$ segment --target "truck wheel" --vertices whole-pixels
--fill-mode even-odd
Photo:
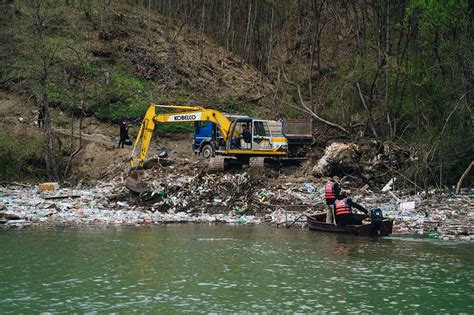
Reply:
[[[203,148],[201,152],[202,157],[205,159],[209,159],[213,157],[214,155],[214,151],[213,147],[210,144],[206,144]]]

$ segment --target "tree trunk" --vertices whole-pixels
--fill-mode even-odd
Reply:
[[[232,0],[229,0],[228,8],[226,14],[227,19],[226,20],[226,49],[229,50],[230,48],[230,40],[231,28],[232,10]]]
[[[45,159],[48,175],[55,179],[59,179],[59,174],[58,167],[54,152],[54,142],[52,132],[51,115],[49,107],[49,100],[47,90],[47,85],[49,78],[49,65],[51,57],[54,53],[49,54],[47,50],[45,39],[45,29],[44,18],[41,13],[41,4],[40,0],[35,0],[34,5],[34,14],[36,31],[38,35],[38,39],[40,48],[39,55],[41,65],[39,81],[40,89],[40,103],[44,112],[44,127],[45,137],[44,142],[46,153]]]
[[[312,79],[313,73],[314,59],[314,55],[317,48],[318,54],[318,59],[317,63],[318,69],[320,65],[319,54],[319,45],[321,32],[323,27],[321,27],[321,13],[325,0],[321,0],[320,5],[314,8],[315,12],[314,20],[316,21],[314,26],[312,27],[314,34],[310,50],[310,62],[308,80],[308,86],[310,99],[310,103],[313,104],[314,99],[313,90]],[[316,2],[314,5],[316,6]]]
[[[48,174],[55,179],[59,179],[59,175],[57,163],[55,158],[54,149],[54,141],[52,132],[52,128],[51,115],[49,107],[49,100],[47,92],[47,84],[48,76],[47,69],[48,68],[44,67],[44,73],[40,81],[41,96],[40,101],[43,107],[44,111],[44,127],[45,137],[44,142],[46,153],[45,160]]]
[[[268,44],[269,46],[268,50],[267,63],[267,72],[270,67],[270,63],[272,51],[273,41],[273,28],[274,10],[272,6],[271,12],[270,29],[270,31]]]
[[[460,178],[456,186],[455,194],[459,194],[459,191],[460,193],[462,183],[466,176],[468,175],[474,164],[474,160],[473,160],[464,172]]]
[[[247,20],[247,24],[245,36],[244,45],[243,56],[245,56],[248,48],[246,47],[250,46],[249,39],[250,25],[251,21],[252,5],[252,0],[250,0],[249,3],[248,15]]]
[[[206,0],[203,1],[201,16],[200,35],[200,39],[199,43],[200,47],[200,59],[202,60],[203,55],[204,41],[205,20],[205,12],[206,8],[205,3],[206,5]]]
[[[369,125],[374,136],[377,137],[378,137],[378,133],[377,133],[372,115],[370,108],[368,107],[364,97],[361,90],[360,85],[357,81],[356,83],[356,86],[358,90],[359,96],[363,105],[364,109],[365,109],[368,116],[368,119]]]
[[[384,51],[385,65],[385,70],[384,77],[385,75],[384,84],[384,107],[386,114],[388,133],[389,138],[392,139],[394,136],[394,127],[392,126],[391,113],[388,102],[389,98],[389,64],[390,42],[390,1],[386,1],[385,24],[385,47]]]

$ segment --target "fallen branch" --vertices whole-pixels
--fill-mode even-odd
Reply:
[[[48,200],[57,199],[74,198],[78,198],[82,196],[80,195],[59,195],[57,196],[44,196],[43,199]]]
[[[460,193],[462,183],[465,178],[469,173],[474,164],[474,160],[473,160],[464,172],[460,178],[456,186],[455,194],[459,194],[459,191]]]
[[[400,172],[395,169],[392,170],[395,172],[406,180],[411,183],[415,186],[415,189],[419,189],[422,190],[422,188],[413,181],[411,180],[406,176]]]
[[[19,183],[18,182],[6,181],[0,181],[0,185],[12,185],[24,187],[31,187],[31,185]]]
[[[66,177],[70,169],[71,164],[74,157],[74,156],[78,154],[83,147],[83,145],[80,145],[79,148],[74,151],[70,156],[64,172],[64,177]]]
[[[307,214],[304,213],[302,214],[301,215],[297,217],[298,218],[291,223],[292,224],[286,225],[286,228],[290,228],[292,226],[297,222],[301,219],[300,218],[304,216],[305,215]],[[286,221],[285,223],[287,223]]]
[[[298,109],[309,114],[321,122],[338,129],[348,134],[349,134],[348,130],[343,127],[340,125],[329,121],[319,116],[310,108],[306,105],[304,101],[301,93],[301,89],[299,85],[293,82],[289,81],[285,73],[283,71],[283,75],[285,79],[286,83],[294,86],[297,88],[297,92],[299,100],[301,107],[295,107]]]
[[[215,75],[217,75],[217,72],[213,69],[210,67],[205,65],[201,65],[201,67],[202,67],[209,71]]]

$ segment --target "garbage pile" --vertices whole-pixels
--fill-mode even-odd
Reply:
[[[150,184],[149,190],[140,197],[141,201],[149,206],[152,211],[174,211],[197,212],[204,211],[208,213],[214,213],[223,211],[233,211],[251,213],[261,215],[266,212],[265,207],[279,207],[300,205],[308,207],[312,207],[316,203],[322,203],[322,197],[317,193],[317,188],[305,178],[292,178],[292,182],[285,182],[292,177],[282,175],[272,178],[262,177],[261,173],[256,173],[251,170],[238,172],[214,174],[208,174],[202,171],[194,175],[181,175],[173,173],[163,173],[145,178]]]
[[[341,143],[335,142],[326,147],[323,155],[316,163],[309,161],[310,165],[305,168],[310,169],[312,174],[316,176],[330,176],[337,175],[342,176],[352,174],[354,179],[358,178],[362,182],[378,182],[381,180],[380,175],[389,172],[397,172],[404,168],[406,163],[411,163],[417,159],[411,148],[405,148],[393,143],[373,140],[363,142],[359,145],[352,143]]]
[[[431,238],[439,238],[445,240],[449,240],[458,239],[468,241],[474,240],[474,190],[467,191],[463,194],[455,195],[451,192],[439,190],[433,190],[427,196],[425,192],[413,195],[410,193],[396,190],[396,194],[389,190],[382,191],[375,193],[369,190],[363,192],[355,189],[353,193],[349,193],[353,199],[368,209],[380,208],[383,212],[384,216],[390,218],[394,219],[394,232],[426,235]]]
[[[191,222],[206,223],[220,222],[227,223],[260,223],[260,219],[253,215],[241,214],[237,216],[220,213],[215,214],[175,211],[171,209],[165,212],[153,211],[142,205],[129,202],[116,200],[117,196],[125,193],[124,188],[114,183],[103,183],[91,188],[79,189],[62,188],[54,193],[41,192],[39,188],[5,187],[0,187],[0,225],[16,227],[45,224],[60,225],[104,225],[115,224],[126,225],[149,224]]]
[[[148,166],[144,179],[148,187],[147,191],[139,195],[132,195],[123,185],[123,178],[108,182],[99,182],[96,186],[87,188],[58,188],[56,184],[42,184],[37,187],[28,188],[15,186],[0,187],[0,226],[22,226],[40,224],[67,225],[90,224],[152,224],[178,222],[266,223],[284,224],[294,221],[303,212],[313,212],[318,204],[322,206],[322,198],[317,187],[305,178],[293,178],[269,172],[264,176],[258,171],[246,170],[215,174],[207,174],[198,164],[188,160],[176,158],[172,161],[163,161],[157,164]]]
[[[246,169],[210,175],[197,163],[184,159],[175,158],[171,161],[165,161],[149,166],[145,172],[146,192],[138,195],[131,194],[124,186],[123,173],[121,178],[108,182],[100,182],[93,187],[83,188],[79,187],[59,188],[55,185],[41,185],[37,187],[0,186],[0,227],[16,227],[30,225],[106,225],[111,224],[134,225],[182,222],[247,224],[267,223],[282,226],[291,224],[298,219],[295,225],[304,226],[305,217],[300,215],[325,211],[323,178],[310,176],[286,175],[277,171]],[[461,195],[454,195],[448,192],[434,191],[428,196],[421,193],[413,195],[393,188],[395,178],[384,187],[371,188],[367,185],[360,187],[353,183],[351,177],[343,177],[340,185],[354,201],[369,209],[381,208],[385,217],[394,218],[394,232],[424,234],[434,238],[474,240],[474,190],[469,191]]]
[[[342,170],[347,169],[353,169],[357,165],[360,158],[360,152],[359,148],[356,144],[350,143],[333,143],[325,148],[324,154],[313,169],[313,173],[317,175],[326,176],[335,173],[337,168]]]

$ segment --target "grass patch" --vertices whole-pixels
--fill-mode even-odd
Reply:
[[[143,95],[150,95],[151,87],[149,82],[141,80],[135,76],[127,66],[123,64],[118,64],[115,68],[111,69],[110,80],[109,84],[100,86],[100,93],[92,103],[89,108],[95,113],[98,118],[107,121],[116,122],[123,117],[139,118],[143,117],[149,105],[149,103]]]

